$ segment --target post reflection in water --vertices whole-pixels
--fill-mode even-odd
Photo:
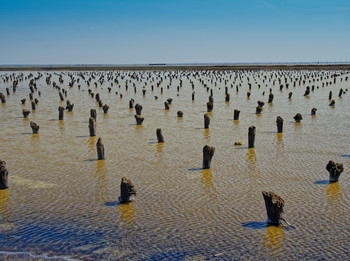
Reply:
[[[121,204],[119,204],[120,217],[121,225],[126,227],[130,227],[133,223],[136,215],[137,215],[137,209],[133,207],[133,202],[129,202],[131,203]]]
[[[96,178],[95,186],[94,199],[97,201],[104,201],[103,197],[107,184],[106,177],[105,160],[97,160],[96,163],[95,180]]]
[[[201,182],[203,183],[205,191],[208,196],[216,198],[216,189],[214,186],[213,180],[212,177],[211,169],[203,169],[202,172]]]
[[[9,210],[10,198],[10,190],[8,189],[2,189],[4,190],[0,190],[0,224],[2,221],[7,222],[11,215],[10,208]]]
[[[203,136],[205,139],[210,139],[210,130],[208,129],[204,129]]]
[[[339,183],[340,182],[333,182],[335,183],[330,183],[327,188],[326,191],[327,196],[330,202],[333,207],[336,207],[340,205],[341,197],[341,191],[342,193],[341,187]]]
[[[269,250],[273,252],[274,256],[277,257],[279,253],[282,253],[283,248],[285,241],[285,236],[283,228],[280,226],[268,226],[266,227],[266,231],[262,236],[262,242],[264,247],[269,251]]]

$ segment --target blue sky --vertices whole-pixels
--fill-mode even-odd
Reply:
[[[0,0],[0,64],[137,64],[160,63],[233,63],[272,62],[339,62],[350,61],[350,0],[178,0],[34,0]]]

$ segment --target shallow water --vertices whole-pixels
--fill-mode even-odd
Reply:
[[[0,91],[6,95],[6,104],[0,104],[0,159],[6,161],[9,174],[9,189],[0,191],[0,257],[10,259],[85,259],[145,260],[198,259],[347,259],[350,254],[350,224],[349,159],[350,111],[348,93],[338,98],[339,88],[350,88],[349,72],[339,72],[335,85],[332,76],[335,71],[304,71],[216,72],[212,71],[158,72],[137,71],[133,72],[84,72],[85,80],[94,75],[89,85],[79,76],[80,72],[39,72],[44,75],[37,82],[38,91],[33,94],[40,101],[27,120],[22,117],[22,108],[30,110],[28,74],[38,77],[38,72],[0,72],[1,77],[23,74],[23,81],[19,82],[16,93],[6,94],[5,88],[12,86],[12,81],[0,83]],[[284,217],[293,227],[266,227],[266,211],[261,191],[274,191],[285,200]],[[132,179],[138,193],[132,203],[121,205],[117,203],[122,176]],[[58,90],[44,82],[48,74],[52,74],[52,80],[67,91],[67,97],[74,105],[74,112],[64,112],[64,121],[58,121],[58,106],[65,106],[67,102],[60,102]],[[338,183],[329,184],[326,166],[329,160],[344,163],[344,170]],[[205,130],[203,117],[210,93],[199,80],[213,90],[214,106],[209,130]],[[202,149],[205,144],[216,147],[210,170],[202,170]],[[129,109],[130,98],[143,106],[142,115],[145,119],[142,126],[136,126],[134,109]],[[92,108],[97,110],[97,137],[89,137],[88,122]],[[96,144],[98,137],[102,137],[107,158],[103,161],[97,161]],[[88,92],[89,88],[95,93],[99,93],[102,101],[111,107],[106,115]],[[247,132],[250,125],[256,126],[255,149],[248,149]],[[276,134],[276,116],[284,118],[284,134]],[[261,115],[254,114],[258,99],[264,101],[265,105]],[[157,144],[156,128],[162,128],[165,144]],[[35,121],[40,127],[39,134],[31,134],[30,121]],[[304,118],[300,124],[295,124],[293,116],[300,112]],[[239,121],[233,121],[233,109],[241,110]],[[169,110],[164,110],[164,100],[174,98]],[[329,107],[328,92],[333,91],[334,107]],[[308,97],[303,96],[306,86],[315,87]],[[273,104],[267,104],[270,87],[274,95]],[[81,81],[69,87],[70,75]],[[251,96],[247,100],[248,78],[252,85]],[[307,77],[304,85],[299,79],[293,88],[294,78]],[[230,102],[225,102],[225,86],[231,96]],[[192,81],[194,85],[195,101],[191,101]],[[310,116],[312,107],[318,108],[316,116]],[[183,110],[184,118],[177,118],[177,110]],[[104,83],[93,85],[104,74]],[[235,141],[244,141],[244,146],[234,146]],[[58,82],[59,74],[63,76],[64,84]],[[278,77],[285,87],[280,91]],[[26,105],[21,105],[21,98],[27,98]],[[289,91],[293,92],[292,100],[288,100]],[[290,86],[286,90],[284,76]],[[143,86],[147,95],[141,95]]]

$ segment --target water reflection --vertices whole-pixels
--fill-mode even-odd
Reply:
[[[3,222],[8,222],[9,217],[10,219],[11,213],[9,208],[10,200],[10,189],[3,189],[5,190],[0,190],[0,218],[1,218],[0,222],[5,221]]]
[[[211,197],[215,197],[216,199],[216,189],[214,186],[213,180],[212,177],[211,169],[204,169],[203,168],[202,173],[201,181],[204,186],[205,191],[207,195]]]
[[[263,242],[262,240],[263,246],[265,246],[268,250],[272,250],[276,255],[276,252],[282,251],[285,240],[285,236],[283,228],[280,226],[268,226],[266,227],[266,231],[263,235],[262,233]]]
[[[283,133],[276,133],[277,145],[277,150],[278,154],[283,153],[284,153],[284,146],[283,137]]]
[[[210,132],[209,127],[208,129],[204,129],[203,135],[204,139],[210,139]]]
[[[341,187],[339,183],[340,182],[333,182],[335,183],[330,183],[327,188],[326,191],[327,196],[330,202],[333,207],[337,207],[340,205],[341,195]]]
[[[131,201],[130,203],[124,204],[119,204],[120,217],[121,223],[122,226],[129,227],[133,224],[135,216],[137,215],[137,209],[133,207],[133,203]]]

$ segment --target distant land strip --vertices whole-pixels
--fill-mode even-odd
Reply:
[[[147,70],[151,71],[162,70],[170,71],[197,70],[272,70],[350,70],[350,64],[254,64],[232,65],[228,64],[198,65],[178,65],[156,64],[151,64],[147,65],[43,65],[27,66],[23,65],[5,66],[0,66],[0,71],[134,71]]]

